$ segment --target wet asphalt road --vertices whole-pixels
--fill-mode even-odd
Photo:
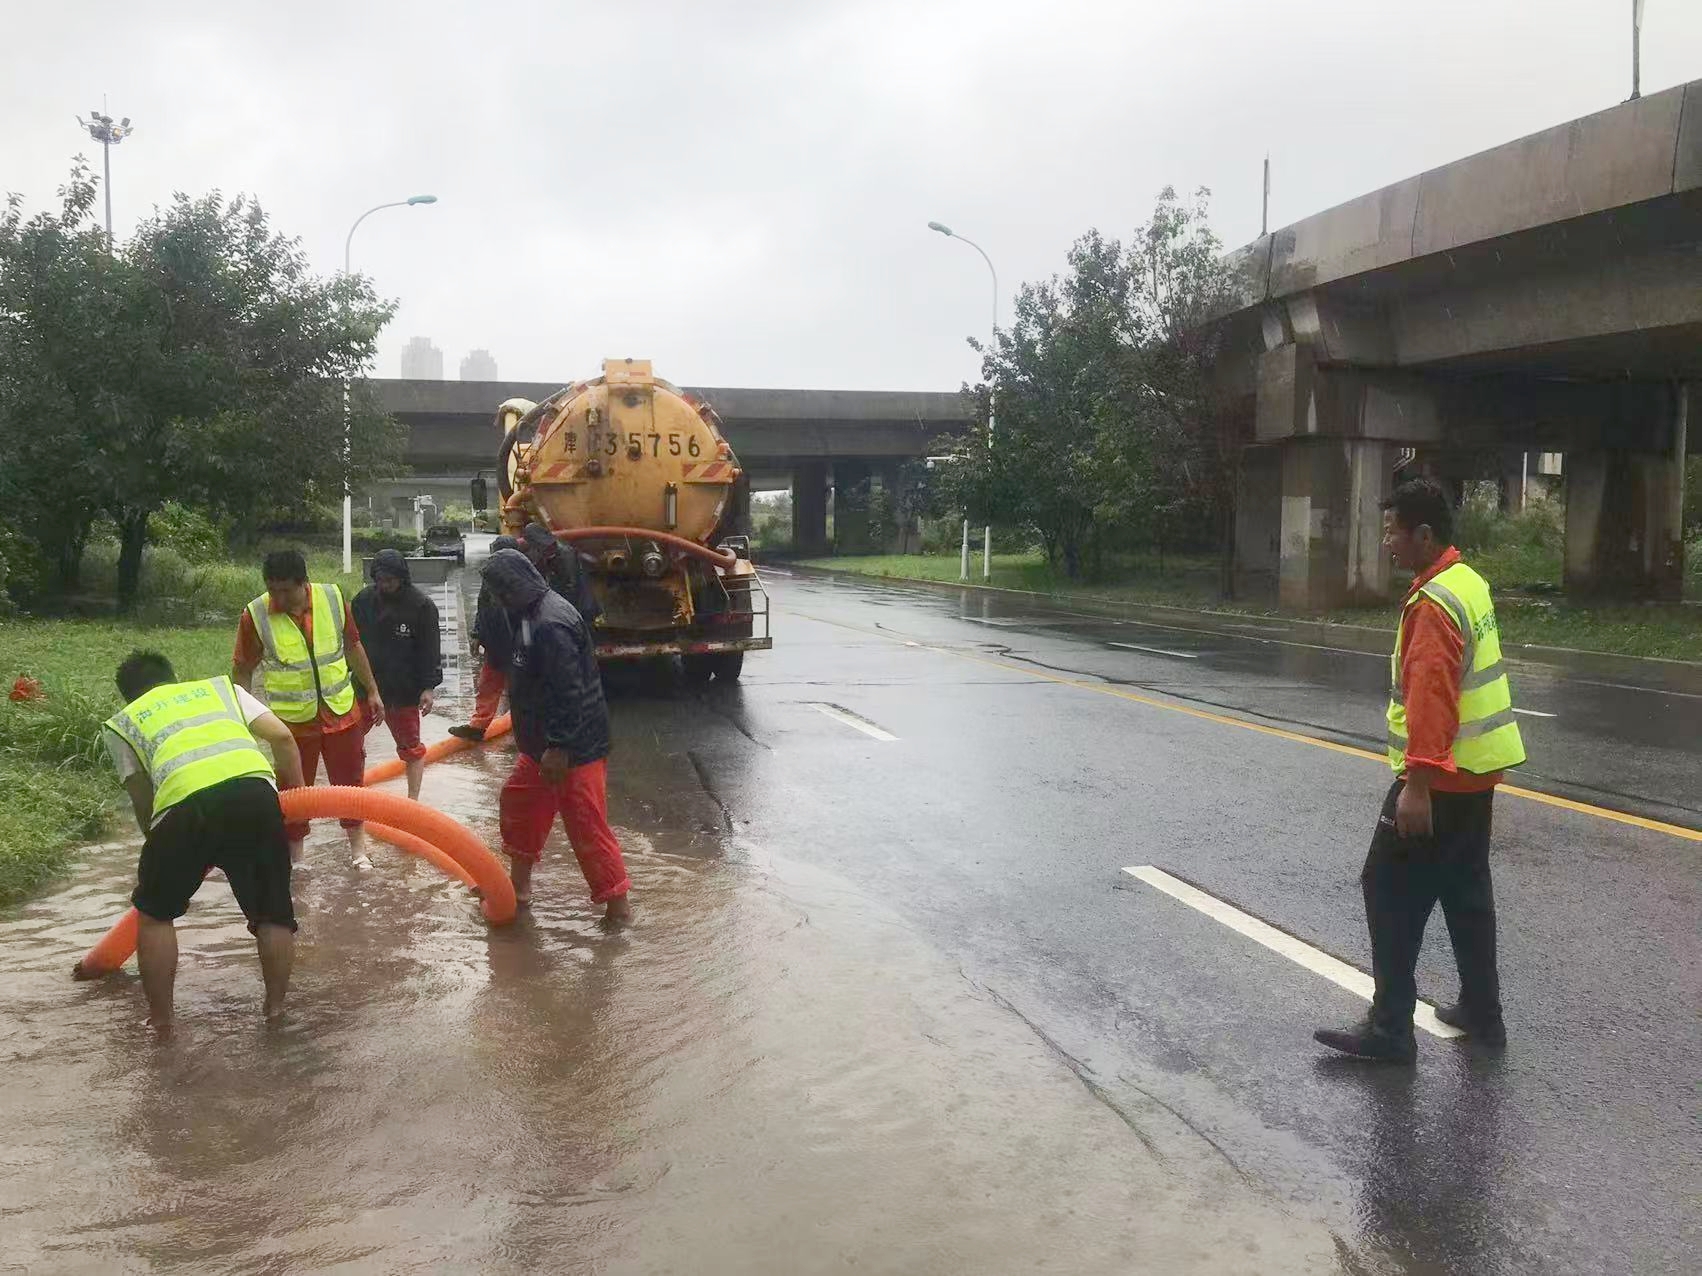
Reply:
[[[1499,1059],[1422,1033],[1416,1070],[1372,1069],[1327,1056],[1309,1032],[1359,1017],[1357,998],[1120,871],[1153,864],[1362,969],[1370,968],[1357,875],[1388,773],[1379,761],[1201,717],[1202,710],[1341,741],[1376,741],[1387,663],[1356,653],[1075,616],[977,596],[773,573],[775,650],[749,657],[743,684],[698,694],[625,676],[614,678],[615,768],[683,755],[741,843],[822,869],[881,899],[979,991],[1021,1019],[1155,1155],[1178,1170],[1215,1160],[1297,1217],[1320,1221],[1338,1236],[1342,1270],[1418,1272],[1686,1272],[1698,1269],[1702,1142],[1695,1091],[1702,1064],[1700,841],[1506,793],[1498,799],[1495,861],[1510,1049]],[[1531,761],[1521,782],[1702,828],[1702,697],[1521,668],[1514,687],[1518,706],[1556,716],[1523,718]],[[1420,996],[1451,1001],[1452,960],[1438,919],[1420,967]]]

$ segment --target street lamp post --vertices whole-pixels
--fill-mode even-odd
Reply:
[[[134,131],[129,117],[124,117],[116,123],[105,111],[91,111],[89,120],[85,121],[79,116],[78,123],[95,140],[103,145],[103,190],[105,202],[105,229],[110,253],[113,243],[113,232],[110,153],[112,147],[119,144]]]
[[[343,573],[352,573],[352,489],[349,471],[351,455],[351,413],[349,401],[349,387],[346,381],[344,391],[345,439],[344,444],[345,486],[343,501]],[[438,200],[434,194],[413,195],[404,200],[382,203],[362,213],[351,226],[345,241],[345,276],[352,274],[352,240],[355,232],[363,221],[373,213],[389,208],[433,204]]]
[[[929,221],[928,228],[949,238],[957,239],[969,246],[981,255],[989,270],[992,283],[992,319],[989,350],[995,349],[998,322],[999,290],[996,269],[987,253],[975,242],[955,233],[951,228],[937,221]],[[983,580],[990,580],[990,525],[984,526],[983,549]],[[968,580],[968,520],[964,519],[963,546],[959,580]],[[989,404],[989,437],[994,427],[994,406],[990,391]]]

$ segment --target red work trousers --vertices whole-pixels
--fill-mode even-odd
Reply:
[[[290,724],[300,755],[305,783],[311,787],[315,782],[322,756],[328,781],[332,785],[360,787],[364,784],[365,756],[365,734],[372,724],[368,722],[327,733],[316,723]],[[301,821],[286,824],[286,835],[292,841],[301,841],[308,835],[309,822]],[[362,821],[345,819],[339,822],[345,830],[360,827]]]
[[[476,699],[475,710],[470,719],[470,724],[482,729],[488,727],[497,714],[501,698],[506,689],[508,678],[504,671],[486,662],[481,665],[476,684]]]
[[[521,753],[500,795],[500,827],[505,849],[510,856],[535,861],[539,859],[555,818],[559,814],[595,904],[626,894],[631,886],[618,841],[608,823],[606,811],[606,759],[571,768],[563,780],[553,785],[545,780],[535,759]]]

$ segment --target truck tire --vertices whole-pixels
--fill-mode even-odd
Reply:
[[[731,684],[738,681],[741,675],[744,656],[744,651],[686,654],[681,657],[684,680],[688,686],[701,687],[706,685],[713,679],[718,682]]]

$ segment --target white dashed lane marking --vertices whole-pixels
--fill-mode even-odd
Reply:
[[[1369,1002],[1375,989],[1371,976],[1235,907],[1153,866],[1124,867],[1123,872],[1143,881],[1235,931]],[[1414,1026],[1441,1038],[1456,1038],[1465,1035],[1437,1019],[1433,1005],[1419,1001],[1414,1016]]]
[[[894,741],[899,738],[856,714],[832,704],[820,702],[811,702],[810,706],[824,715],[880,741]]]

